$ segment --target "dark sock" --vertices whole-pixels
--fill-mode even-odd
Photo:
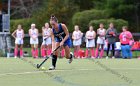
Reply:
[[[72,59],[72,54],[70,54],[70,58],[68,59]]]
[[[57,57],[58,56],[54,55],[52,57],[52,66],[56,67]]]

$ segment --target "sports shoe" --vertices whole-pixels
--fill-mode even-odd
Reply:
[[[52,66],[48,69],[51,70],[55,70],[55,68],[56,67]]]
[[[112,58],[113,59],[115,59],[114,55]]]
[[[107,59],[110,57],[106,56],[106,60]]]
[[[73,60],[73,54],[74,53],[70,52],[70,56],[71,56],[68,62],[70,64]]]
[[[13,57],[16,58],[17,58],[17,56]]]

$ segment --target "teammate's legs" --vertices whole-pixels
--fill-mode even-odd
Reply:
[[[74,48],[74,57],[77,58],[78,56],[78,46],[75,45]]]
[[[77,55],[79,59],[80,57],[79,56],[80,46],[79,44],[77,47]]]
[[[44,57],[46,56],[45,49],[45,45],[43,43],[41,46],[41,56]]]
[[[98,53],[100,45],[100,44],[97,43],[97,45],[95,53],[95,54],[96,59],[99,55],[99,51]]]
[[[51,44],[48,44],[47,47],[47,55],[51,56],[49,55],[51,55],[51,50],[52,52],[51,48]]]
[[[112,45],[108,43],[107,47],[107,51],[106,52],[107,56],[106,59],[108,59],[109,52],[110,50],[110,45]]]
[[[32,43],[31,46],[32,57],[35,57],[35,52],[34,45]]]
[[[104,44],[99,45],[101,46],[100,58],[102,58],[104,54]]]
[[[125,45],[121,45],[122,57],[122,58],[126,58],[126,49]]]
[[[35,52],[35,58],[38,58],[38,44],[34,44]]]
[[[131,47],[130,45],[126,45],[127,51],[126,49],[127,53],[125,54],[127,54],[127,58],[132,58],[132,54]]]
[[[18,44],[15,44],[14,55],[15,58],[17,58],[18,50]]]
[[[115,44],[112,44],[112,56],[113,54],[112,58],[116,58],[114,57],[115,55]]]
[[[86,44],[86,48],[85,57],[88,58],[89,56],[89,42],[87,38]]]
[[[95,56],[94,47],[91,47],[90,50],[90,54],[91,58],[94,58]]]
[[[23,57],[23,44],[20,44],[20,57]]]

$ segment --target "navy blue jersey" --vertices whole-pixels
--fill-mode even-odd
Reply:
[[[64,39],[66,35],[63,29],[61,24],[59,24],[58,28],[58,32],[56,32],[54,28],[52,28],[55,39],[56,42],[60,42]],[[64,46],[67,45],[70,47],[71,45],[71,40],[69,36],[68,39],[64,42]]]

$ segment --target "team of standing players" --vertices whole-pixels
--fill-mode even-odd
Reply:
[[[100,23],[99,25],[99,29],[97,29],[97,34],[94,30],[93,26],[89,26],[89,30],[86,32],[85,37],[86,46],[85,57],[98,58],[102,58],[104,54],[104,46],[106,42],[107,44],[107,51],[106,58],[108,58],[110,49],[112,52],[112,58],[115,58],[115,45],[117,34],[117,32],[115,28],[114,27],[113,23],[111,23],[109,24],[109,28],[106,30],[104,27],[103,23]],[[52,28],[49,28],[49,23],[45,23],[45,24],[42,28],[42,33],[43,41],[41,47],[41,55],[42,57],[46,57],[47,55],[51,55],[53,49],[54,49],[60,45],[60,46],[64,45],[63,46],[62,48],[66,50],[62,52],[64,53],[65,51],[66,57],[67,58],[71,58],[70,49],[72,43],[70,39],[68,30],[65,24],[59,24],[57,19],[55,16],[51,16],[50,21]],[[132,35],[128,30],[127,26],[123,26],[122,28],[122,32],[119,37],[121,44],[122,54],[123,58],[132,58],[131,47],[133,39]],[[38,37],[39,34],[38,29],[37,29],[35,24],[31,24],[31,28],[29,30],[30,41],[31,47],[32,57],[37,58],[38,58],[38,46],[39,42]],[[22,49],[23,45],[24,31],[21,25],[18,25],[16,30],[12,33],[12,35],[15,39],[15,53],[14,51],[15,58],[17,58],[18,50],[18,45],[20,45],[20,56],[23,57],[23,51]],[[73,43],[74,49],[74,54],[75,58],[78,58],[79,54],[80,46],[82,44],[82,40],[83,34],[80,30],[78,25],[75,25],[74,30],[74,31],[72,34]],[[55,57],[57,57],[58,53],[58,51],[57,51],[54,56]],[[95,45],[97,43],[96,49],[94,51]],[[95,44],[95,39],[97,36],[97,40]]]

